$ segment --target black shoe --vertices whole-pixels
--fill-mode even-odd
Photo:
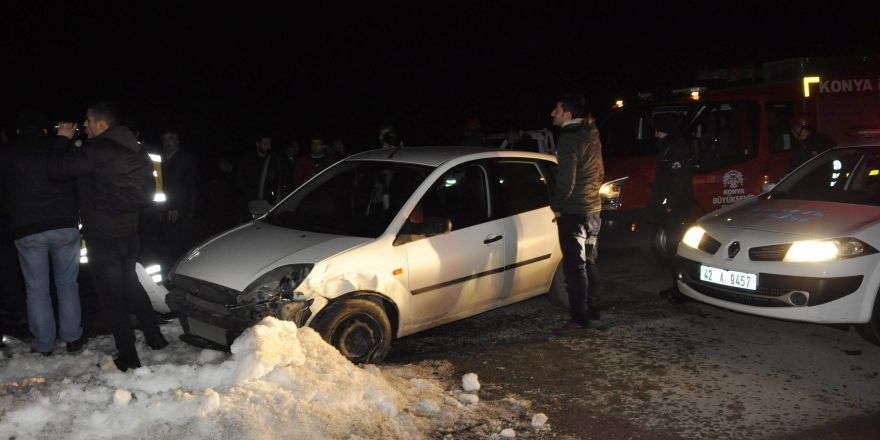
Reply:
[[[54,353],[51,351],[45,352],[41,352],[36,350],[32,348],[30,351],[32,353],[38,353],[45,357],[48,357],[52,355]]]
[[[115,358],[113,361],[116,368],[123,372],[125,372],[130,369],[136,369],[142,367],[139,361],[130,362],[126,362],[119,359],[120,358]]]
[[[159,334],[149,336],[145,336],[146,343],[151,349],[156,350],[161,350],[169,344],[168,342],[161,333],[157,333]]]
[[[83,334],[79,339],[66,343],[66,351],[69,353],[75,353],[81,351],[88,340],[88,338]]]

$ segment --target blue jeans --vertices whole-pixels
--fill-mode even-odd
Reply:
[[[570,314],[573,321],[582,325],[588,325],[590,310],[598,313],[599,301],[598,270],[596,266],[597,252],[597,236],[601,227],[600,213],[591,213],[583,215],[564,213],[557,220],[557,224],[562,255],[562,264],[570,306]]]
[[[53,351],[56,334],[56,329],[53,306],[50,294],[50,276],[49,256],[51,260],[58,300],[61,338],[68,342],[75,341],[82,336],[80,300],[77,279],[79,269],[80,235],[77,228],[62,228],[34,234],[15,240],[26,288],[29,327],[34,339],[31,344],[32,349],[41,352]]]

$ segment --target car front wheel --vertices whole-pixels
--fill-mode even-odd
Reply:
[[[339,303],[330,305],[328,310],[312,327],[321,334],[323,339],[339,350],[341,354],[354,363],[380,363],[388,353],[390,349],[392,331],[389,319],[383,308],[374,302],[363,298],[352,298]]]

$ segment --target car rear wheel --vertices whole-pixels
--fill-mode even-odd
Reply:
[[[337,304],[332,304],[313,326],[321,335],[323,339],[339,350],[341,354],[354,363],[379,363],[383,360],[390,350],[392,330],[390,322],[384,309],[376,303],[364,298],[352,298]]]
[[[875,297],[875,300],[871,318],[868,323],[856,325],[856,329],[861,336],[872,344],[880,345],[880,301],[879,303]]]

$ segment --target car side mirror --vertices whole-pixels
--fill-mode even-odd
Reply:
[[[259,199],[257,200],[251,200],[248,204],[248,208],[253,218],[257,218],[262,216],[266,214],[273,206],[263,199]]]

